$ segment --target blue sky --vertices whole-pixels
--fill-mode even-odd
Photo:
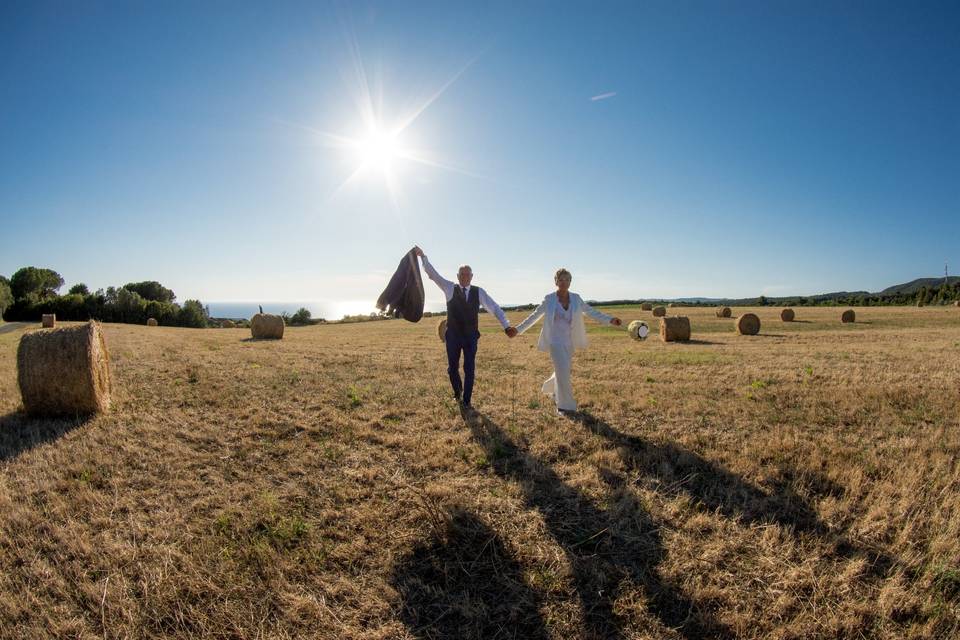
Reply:
[[[502,303],[532,302],[552,288],[552,272],[562,265],[574,273],[574,289],[589,298],[785,295],[882,287],[916,277],[941,274],[945,259],[960,274],[960,7],[955,3],[806,2],[472,3],[5,2],[0,14],[0,274],[28,265],[51,267],[94,288],[153,278],[176,291],[180,300],[333,300],[373,302],[404,251],[419,242],[437,267],[451,275],[461,262],[473,265],[476,281]],[[430,165],[395,156],[386,161],[394,177],[392,193],[378,164],[351,176],[368,157],[331,137],[365,138],[365,87],[380,127],[386,131],[427,105],[393,142]]]

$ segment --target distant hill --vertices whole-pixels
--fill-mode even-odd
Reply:
[[[943,285],[945,278],[939,277],[919,278],[909,282],[888,287],[878,292],[873,293],[866,291],[842,291],[812,295],[798,296],[763,296],[769,305],[788,304],[830,304],[834,301],[843,304],[850,304],[858,298],[880,298],[884,300],[875,300],[873,304],[909,304],[914,301],[906,299],[914,295],[924,287],[935,289]],[[760,296],[739,299],[706,297],[689,297],[670,299],[648,299],[648,301],[667,302],[697,306],[710,305],[747,306],[756,305]],[[638,303],[642,300],[615,300],[596,303],[608,305],[632,305]],[[960,282],[960,276],[948,277],[948,285],[953,286]],[[947,300],[954,299],[948,296]]]
[[[940,286],[944,281],[944,277],[936,277],[934,278],[921,278],[905,283],[888,287],[877,294],[882,295],[909,294],[915,293],[924,287],[932,288]],[[948,284],[952,285],[960,281],[960,276],[953,276],[948,278]]]

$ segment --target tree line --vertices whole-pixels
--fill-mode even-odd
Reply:
[[[64,295],[58,293],[65,283],[60,274],[51,269],[32,267],[19,268],[9,279],[0,275],[0,316],[7,321],[39,321],[42,314],[54,313],[59,320],[85,321],[91,319],[107,322],[142,324],[152,317],[161,325],[202,328],[209,325],[209,313],[199,300],[186,300],[182,305],[177,303],[174,292],[155,281],[129,283],[121,287],[109,287],[91,292],[85,284],[76,284]]]

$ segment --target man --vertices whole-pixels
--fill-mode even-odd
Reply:
[[[471,285],[473,274],[470,266],[464,265],[459,268],[457,276],[458,285],[440,276],[419,247],[415,246],[413,252],[422,259],[423,267],[429,277],[445,294],[447,306],[447,325],[445,338],[448,361],[448,373],[455,398],[466,408],[470,408],[475,374],[475,360],[480,334],[478,327],[479,308],[482,307],[497,318],[508,337],[514,337],[518,332],[509,323],[500,307],[482,288]],[[463,369],[464,375],[462,380],[459,372],[461,352],[463,356]]]

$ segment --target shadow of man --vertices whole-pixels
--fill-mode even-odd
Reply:
[[[552,537],[564,551],[572,569],[576,591],[581,602],[585,638],[599,639],[623,638],[626,621],[617,614],[614,606],[624,581],[641,586],[645,592],[649,610],[664,626],[676,630],[685,638],[732,638],[731,632],[679,589],[658,574],[657,567],[665,555],[658,528],[628,488],[622,491],[616,509],[602,510],[579,491],[566,483],[544,462],[516,444],[496,423],[478,412],[467,412],[464,417],[473,437],[484,449],[494,471],[498,476],[515,482],[522,491],[526,505],[540,513]]]
[[[459,508],[451,511],[446,531],[432,540],[418,545],[398,564],[392,581],[403,601],[401,617],[413,634],[420,638],[488,640],[500,638],[521,638],[533,640],[545,640],[549,637],[539,612],[540,596],[524,583],[522,568],[508,547],[493,530],[475,515]]]

